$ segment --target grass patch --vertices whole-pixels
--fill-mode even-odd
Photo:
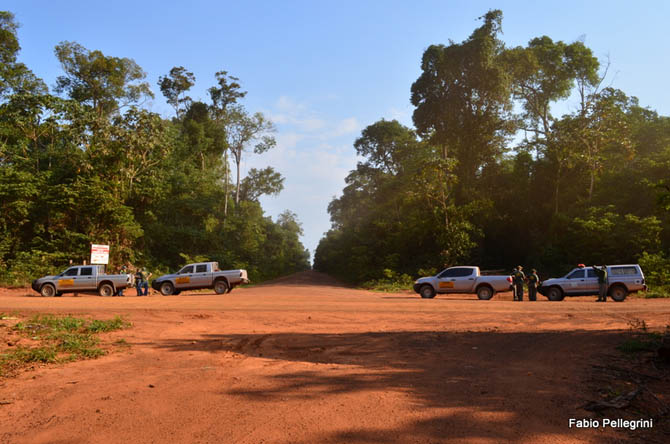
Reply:
[[[621,352],[628,354],[634,354],[646,352],[656,352],[660,347],[663,340],[664,334],[659,332],[652,332],[648,331],[648,327],[645,320],[635,318],[628,321],[630,332],[628,338],[616,347]],[[666,326],[665,336],[670,333],[670,326]]]
[[[655,351],[661,346],[662,336],[660,333],[644,333],[637,336],[629,338],[618,346],[617,349],[622,352],[628,354],[635,354],[645,352],[651,352]]]
[[[0,375],[6,374],[12,370],[31,363],[67,362],[76,360],[96,358],[107,353],[100,345],[100,341],[96,334],[127,328],[132,324],[117,316],[110,320],[90,320],[68,316],[39,315],[18,323],[11,329],[24,337],[37,343],[29,347],[20,345],[13,348],[9,348],[0,354]]]
[[[664,298],[670,298],[670,287],[656,286],[658,287],[654,287],[643,293],[643,297],[647,299]]]

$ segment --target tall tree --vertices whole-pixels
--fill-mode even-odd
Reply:
[[[240,200],[257,201],[261,195],[278,195],[283,189],[284,178],[270,166],[261,170],[251,168],[246,176],[242,181],[240,187]]]
[[[519,117],[520,128],[526,133],[531,133],[533,139],[525,142],[528,147],[555,160],[554,183],[554,210],[557,214],[562,176],[571,159],[575,158],[579,155],[575,150],[579,147],[573,143],[565,143],[565,133],[559,136],[553,130],[559,127],[556,119],[551,113],[551,106],[554,102],[569,97],[576,83],[581,91],[599,81],[598,73],[599,63],[590,50],[580,41],[569,44],[559,41],[555,42],[547,36],[531,39],[527,47],[518,47],[506,50],[502,55],[502,59],[511,74],[514,98],[521,102],[523,112]],[[559,126],[565,130],[572,125],[565,122]]]
[[[460,180],[457,191],[457,201],[463,203],[472,200],[475,195],[474,181],[479,169],[503,153],[505,140],[514,128],[506,117],[511,109],[509,81],[500,57],[504,44],[497,38],[501,31],[502,11],[492,10],[483,16],[483,25],[475,30],[467,40],[459,44],[441,45],[432,45],[424,52],[421,67],[422,73],[411,87],[411,102],[416,108],[413,115],[413,120],[419,134],[441,148],[442,159],[453,158],[457,160],[460,173]]]
[[[190,103],[192,99],[184,94],[195,84],[195,77],[193,73],[180,66],[181,67],[173,67],[170,71],[168,75],[159,77],[158,84],[162,93],[166,98],[169,104],[174,107],[177,118],[181,118],[182,107]]]
[[[233,107],[227,112],[226,119],[226,136],[228,140],[228,145],[236,165],[236,186],[235,203],[239,205],[240,197],[240,186],[241,182],[240,171],[242,159],[243,155],[248,147],[253,144],[253,153],[260,154],[274,147],[276,144],[274,137],[268,134],[276,130],[273,123],[265,118],[262,113],[256,113],[250,116],[243,107],[238,105]]]
[[[241,90],[241,86],[237,77],[229,75],[227,71],[223,70],[215,74],[218,86],[210,87],[208,91],[212,102],[211,108],[213,113],[214,119],[224,130],[227,134],[227,125],[231,122],[230,115],[235,113],[230,108],[236,106],[238,100],[245,97],[247,92]],[[230,148],[230,141],[226,140],[223,148],[224,165],[225,169],[224,174],[225,194],[224,217],[228,215],[229,175],[229,171],[228,152]],[[239,182],[239,170],[238,172],[238,184]]]
[[[106,56],[99,50],[90,51],[77,43],[65,41],[55,46],[55,53],[62,66],[65,74],[57,78],[55,90],[59,93],[65,93],[71,98],[92,107],[99,117],[107,117],[118,112],[119,108],[140,102],[145,97],[154,97],[147,82],[142,81],[147,75],[133,59]]]

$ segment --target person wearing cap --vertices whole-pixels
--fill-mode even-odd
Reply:
[[[523,286],[525,278],[525,274],[523,272],[523,267],[520,265],[514,269],[512,275],[515,286],[515,300],[519,301],[523,301]]]
[[[528,293],[530,301],[536,301],[537,289],[539,282],[539,277],[537,273],[536,269],[532,269],[530,274],[527,277]]]
[[[595,302],[606,302],[607,290],[607,281],[608,273],[607,275],[606,265],[601,265],[601,267],[596,267],[598,266],[594,265],[592,267],[596,274],[598,279],[599,289],[599,294],[598,298]]]

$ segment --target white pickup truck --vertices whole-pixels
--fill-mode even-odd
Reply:
[[[152,288],[164,295],[178,294],[183,290],[193,290],[207,288],[213,288],[217,294],[229,293],[237,285],[249,283],[246,270],[239,269],[235,270],[227,270],[223,271],[219,269],[218,262],[205,262],[201,263],[188,264],[175,274],[170,274],[161,276],[152,282]]]
[[[104,266],[100,265],[83,265],[81,266],[73,266],[54,276],[47,276],[37,279],[32,282],[32,289],[45,297],[61,296],[64,292],[77,293],[96,292],[101,296],[112,296],[119,293],[118,291],[133,285],[133,276],[129,274],[110,275],[104,274]]]
[[[478,298],[482,300],[490,300],[496,292],[512,290],[512,276],[481,276],[479,267],[473,266],[459,266],[447,268],[435,276],[429,277],[423,277],[415,281],[413,288],[422,298],[434,298],[437,293],[460,293],[477,294]]]

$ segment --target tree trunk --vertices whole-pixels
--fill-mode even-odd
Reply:
[[[555,183],[555,207],[554,214],[558,215],[559,209],[559,200],[560,184],[560,180],[562,169],[562,165],[559,161],[559,169],[558,167]]]
[[[239,204],[240,186],[240,168],[241,160],[239,155],[236,159],[237,178],[236,183],[236,195],[235,202],[237,206]]]
[[[229,184],[229,164],[227,154],[227,148],[224,152],[224,163],[225,173],[224,178],[225,176],[224,191],[225,196],[224,209],[224,222],[227,215],[228,207]]]

